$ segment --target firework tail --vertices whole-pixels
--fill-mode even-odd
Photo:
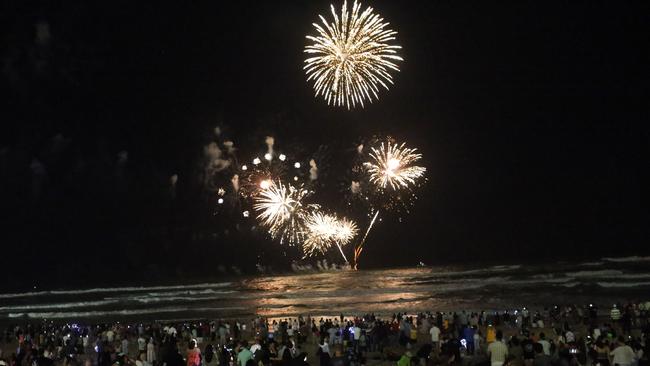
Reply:
[[[374,215],[362,239],[359,244],[355,247],[354,254],[354,259],[353,268],[357,271],[358,267],[359,258],[363,249],[365,242],[370,231],[379,215],[379,210],[377,210]]]
[[[340,252],[340,253],[345,261],[347,265],[348,263],[349,265],[349,262],[343,251],[341,246],[338,243],[336,244]]]

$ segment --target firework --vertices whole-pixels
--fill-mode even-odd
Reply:
[[[370,182],[382,189],[390,188],[396,190],[408,187],[415,184],[417,179],[424,175],[426,168],[412,165],[415,162],[421,159],[421,154],[416,153],[416,149],[406,148],[404,142],[400,145],[382,142],[379,148],[371,148],[370,157],[372,161],[363,164],[368,170]]]
[[[355,222],[350,220],[346,218],[343,218],[338,221],[335,236],[335,240],[338,244],[342,246],[346,245],[356,236],[358,232],[358,228]]]
[[[285,185],[280,182],[274,182],[267,180],[260,183],[261,188],[259,192],[254,198],[254,210],[258,212],[257,218],[263,226],[267,228],[269,233],[273,239],[278,239],[282,243],[286,241],[291,245],[302,242],[305,231],[304,225],[305,219],[309,212],[318,208],[317,205],[303,203],[304,199],[312,193],[300,187],[297,188],[290,185]]]
[[[342,247],[349,243],[358,233],[357,225],[352,221],[346,218],[339,219],[334,215],[324,213],[319,211],[315,211],[306,218],[305,225],[307,232],[306,238],[303,243],[303,250],[306,256],[314,255],[319,253],[323,254],[334,245],[338,248],[344,260],[348,262],[344,253]]]
[[[335,237],[336,233],[337,220],[335,216],[326,214],[321,212],[314,212],[306,218],[305,225],[308,234],[303,244],[303,249],[306,255],[313,255],[319,253],[325,253],[331,246],[334,242],[333,238]]]
[[[345,0],[339,17],[332,4],[331,11],[334,19],[334,23],[328,23],[323,16],[319,16],[322,24],[313,23],[318,35],[306,37],[313,43],[305,47],[304,52],[310,55],[305,61],[304,68],[308,81],[313,80],[316,96],[320,95],[330,104],[336,106],[345,106],[349,109],[359,104],[363,107],[365,101],[377,100],[380,85],[387,89],[389,84],[393,84],[390,70],[399,71],[396,61],[404,60],[396,52],[402,47],[389,43],[395,40],[396,31],[387,28],[388,24],[370,7],[360,13],[361,4],[355,0],[350,13]]]
[[[400,214],[407,213],[417,198],[413,189],[418,186],[424,178],[426,168],[415,165],[422,157],[415,148],[408,148],[405,143],[396,143],[391,138],[383,139],[375,139],[370,140],[369,147],[360,144],[357,149],[357,162],[353,165],[350,183],[346,188],[350,204],[354,202],[366,208],[370,222],[359,243],[355,245],[354,254],[354,267],[358,266],[358,261],[370,232],[377,222],[382,211]]]

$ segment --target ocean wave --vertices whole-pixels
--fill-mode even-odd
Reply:
[[[25,317],[39,319],[55,319],[66,318],[70,319],[85,318],[91,318],[111,316],[124,316],[141,315],[163,313],[194,312],[220,311],[237,310],[244,310],[247,308],[241,307],[209,307],[201,308],[179,307],[163,307],[165,308],[143,309],[119,310],[97,311],[67,312],[32,312],[10,313],[8,314],[8,318],[20,318]]]
[[[23,311],[42,309],[42,310],[51,309],[62,309],[84,307],[97,307],[120,303],[119,300],[101,300],[99,301],[83,301],[79,302],[59,303],[51,303],[31,305],[20,305],[6,306],[0,307],[0,312]]]
[[[581,283],[577,282],[570,282],[568,283],[562,284],[563,287],[571,288],[581,285]]]
[[[234,290],[222,290],[207,289],[203,290],[185,290],[181,291],[159,292],[151,292],[147,293],[147,296],[156,297],[175,296],[186,295],[190,296],[203,295],[207,295],[230,294],[239,292]],[[129,297],[132,295],[128,295]]]
[[[595,278],[611,276],[618,276],[623,275],[623,272],[619,270],[594,270],[590,271],[582,271],[566,273],[566,276],[570,277],[585,278]]]
[[[505,270],[514,270],[518,269],[522,267],[522,265],[496,265],[489,268],[500,271]]]
[[[122,292],[133,292],[154,291],[167,290],[188,289],[215,288],[226,287],[233,284],[230,282],[224,282],[220,283],[207,283],[188,285],[162,286],[136,287],[125,287],[103,288],[82,289],[74,290],[56,290],[32,292],[18,293],[0,294],[0,298],[11,298],[30,297],[48,295],[75,295],[99,293]]]
[[[604,264],[604,262],[600,261],[596,262],[585,262],[578,265],[582,266],[599,266]]]
[[[626,279],[650,279],[650,274],[648,273],[638,273],[636,274],[624,274],[616,276],[614,276],[615,278]]]
[[[478,275],[503,272],[514,271],[521,268],[521,265],[500,265],[486,268],[468,270],[458,271],[439,271],[435,269],[428,273],[430,276],[427,278],[433,279],[447,277],[457,277],[471,275]],[[403,276],[397,276],[399,277],[403,278]]]
[[[142,296],[138,297],[133,297],[128,300],[133,301],[144,304],[156,303],[167,302],[195,302],[200,301],[219,300],[223,300],[228,299],[222,296],[213,296],[191,297],[184,297],[180,296],[170,297],[153,297]],[[237,291],[233,291],[234,294]]]
[[[650,282],[645,281],[647,282],[597,282],[598,286],[608,288],[624,288],[639,287],[650,286]]]
[[[626,262],[641,262],[650,261],[650,256],[630,256],[626,257],[610,257],[600,258],[603,260],[611,262],[623,263]]]

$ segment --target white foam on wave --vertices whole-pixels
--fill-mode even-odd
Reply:
[[[612,262],[641,262],[650,261],[650,256],[629,256],[627,257],[606,257],[601,259],[607,261]]]
[[[0,294],[0,298],[11,298],[30,297],[48,295],[76,295],[98,293],[123,292],[135,292],[167,290],[190,289],[215,288],[226,287],[233,284],[230,282],[224,282],[220,283],[207,283],[188,285],[162,286],[136,287],[125,287],[103,288],[84,289],[72,290],[57,290],[33,292]]]
[[[611,276],[619,276],[623,274],[623,272],[619,270],[593,270],[589,271],[582,271],[566,273],[566,276],[570,277],[581,278],[595,278]]]
[[[25,311],[37,309],[45,310],[46,309],[65,309],[69,308],[90,307],[97,307],[120,303],[119,300],[101,300],[99,301],[84,301],[80,302],[58,303],[51,303],[31,305],[20,305],[6,306],[0,307],[0,312],[21,311]]]
[[[481,274],[499,272],[503,272],[516,270],[521,268],[521,265],[500,265],[481,269],[477,269],[460,271],[454,271],[440,272],[434,271],[433,274],[442,277],[451,277],[467,275]]]
[[[514,270],[518,269],[522,267],[521,265],[496,265],[489,268],[500,271],[503,270]]]
[[[145,304],[165,302],[192,302],[214,300],[222,300],[226,298],[223,296],[207,296],[195,297],[173,296],[153,297],[143,296],[138,297],[133,297],[128,300],[133,301]],[[232,291],[228,293],[237,293],[237,291]],[[226,295],[226,292],[222,293]]]
[[[228,294],[236,293],[239,291],[233,290],[222,290],[207,289],[203,290],[184,290],[180,291],[158,292],[148,292],[142,296],[159,297],[163,297],[167,296],[170,297],[186,295],[187,296],[207,295],[211,295]],[[121,296],[113,297],[109,299],[122,299],[126,298],[128,299],[132,298],[133,294]]]
[[[614,276],[615,278],[626,279],[650,279],[650,273],[639,273],[635,274],[623,274],[618,276]]]
[[[99,311],[65,312],[33,312],[9,313],[7,318],[19,318],[27,316],[28,318],[45,319],[56,319],[65,318],[70,319],[115,316],[125,316],[140,315],[162,313],[193,312],[223,311],[232,310],[244,310],[247,308],[241,307],[207,307],[201,308],[179,307],[163,307],[165,308],[143,309],[121,310]]]
[[[650,282],[645,281],[647,282],[597,282],[597,283],[600,287],[611,288],[626,288],[635,287],[650,286]]]
[[[568,288],[572,288],[580,285],[580,283],[578,282],[571,282],[567,283],[561,285]]]
[[[579,264],[582,266],[599,266],[604,264],[604,262],[600,261],[596,262],[586,262]]]

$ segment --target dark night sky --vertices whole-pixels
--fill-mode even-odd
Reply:
[[[430,177],[412,214],[401,224],[389,218],[374,231],[364,259],[369,267],[431,263],[557,259],[650,253],[649,175],[650,139],[649,117],[650,11],[642,2],[539,1],[535,2],[397,1],[367,1],[397,29],[404,59],[393,88],[368,107],[351,111],[332,108],[314,97],[302,71],[303,49],[318,13],[328,13],[329,2],[248,2],[227,9],[224,2],[119,2],[112,1],[8,2],[0,13],[3,109],[0,157],[2,240],[10,278],[19,283],[48,279],[53,284],[105,282],[117,277],[150,280],[165,276],[201,276],[213,273],[215,263],[233,263],[246,268],[263,247],[273,264],[273,247],[242,235],[225,234],[192,182],[197,163],[215,125],[226,125],[238,146],[245,147],[271,133],[280,143],[298,140],[306,149],[324,145],[335,151],[351,148],[360,137],[386,132],[421,149]],[[179,174],[178,196],[172,202],[167,198],[168,176]],[[119,151],[129,151],[125,164],[118,161]],[[79,273],[93,273],[79,281]]]

